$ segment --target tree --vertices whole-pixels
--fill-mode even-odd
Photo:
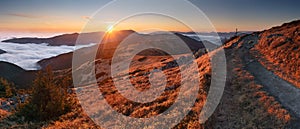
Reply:
[[[57,117],[67,112],[68,102],[66,102],[67,94],[67,83],[57,83],[55,79],[52,71],[50,67],[47,67],[45,72],[43,73],[42,71],[38,72],[37,77],[34,82],[33,85],[33,90],[32,97],[27,106],[24,107],[23,114],[28,120],[35,120],[42,121],[52,119]],[[33,112],[36,112],[33,114],[29,114]]]

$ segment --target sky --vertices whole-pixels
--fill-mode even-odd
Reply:
[[[53,0],[49,1],[33,0],[0,0],[0,31],[31,32],[81,32],[85,25],[92,19],[92,15],[99,9],[111,1],[112,0]],[[236,27],[241,31],[255,31],[267,29],[273,26],[283,24],[281,23],[292,21],[300,18],[300,1],[292,0],[241,0],[188,0],[193,4],[203,11],[213,24],[217,31],[223,32],[235,31]],[[140,17],[139,20],[128,20],[127,23],[118,29],[129,29],[130,24],[135,29],[140,29],[153,26],[173,31],[187,31],[187,30],[166,18],[154,17],[149,16],[147,17]],[[98,26],[94,26],[95,30],[104,31],[108,28],[110,28],[111,23],[116,22],[110,19],[115,16],[120,16],[127,11],[117,8],[109,13],[103,14],[103,15],[107,16],[101,19],[103,23]],[[174,8],[178,8],[175,13],[191,19],[193,18],[184,8],[180,8],[180,5],[175,5]],[[161,5],[172,5],[170,0],[161,0]],[[142,9],[148,6],[138,6],[132,5],[133,8],[138,9]],[[145,21],[151,21],[152,24],[147,24],[148,26],[141,24]],[[205,31],[205,27],[203,30],[196,30],[199,31]],[[154,5],[150,8],[156,8]],[[194,24],[198,24],[196,20]]]

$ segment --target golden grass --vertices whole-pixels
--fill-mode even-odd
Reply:
[[[172,89],[166,91],[152,102],[143,104],[139,103],[133,102],[125,98],[118,92],[116,88],[113,84],[111,78],[106,79],[105,78],[103,82],[99,82],[99,89],[105,96],[105,100],[111,105],[113,109],[124,115],[139,118],[147,118],[158,115],[163,112],[171,106],[177,98],[179,91],[180,84],[181,78],[179,75],[179,67],[173,67],[164,70],[163,72],[166,76],[167,80],[167,86],[165,87]],[[173,61],[173,58],[166,56],[152,56],[146,57],[136,56],[133,61],[130,68],[130,78],[131,82],[137,89],[142,90],[146,90],[150,85],[148,78],[148,74],[144,74],[155,68],[160,68],[164,66],[169,62]],[[200,79],[202,83],[199,85],[200,89],[196,102],[192,108],[192,110],[175,128],[203,128],[205,127],[198,122],[200,112],[205,102],[206,97],[206,93],[205,89],[209,86],[209,82],[208,78],[205,78],[204,75],[210,75],[210,65],[208,55],[200,57],[197,61],[201,75]],[[91,119],[83,112],[78,102],[73,111],[60,117],[60,119],[49,123],[45,128],[102,128],[99,126],[95,125]],[[107,76],[109,73],[106,73]]]
[[[244,65],[241,58],[246,52],[245,50],[241,50],[242,43],[244,42],[241,37],[237,37],[236,39],[231,41],[224,46],[227,54],[228,67],[228,78],[223,97],[216,111],[207,123],[208,127],[217,128],[285,128],[289,126],[289,123],[292,119],[291,115],[276,101],[274,97],[270,96],[268,93],[263,90],[263,86],[255,83],[254,78],[249,72],[244,69]]]
[[[297,22],[289,23],[283,25],[283,26],[279,27],[275,27],[269,30],[267,30],[263,32],[259,35],[260,37],[258,42],[260,42],[252,49],[259,51],[259,56],[264,58],[259,61],[263,64],[263,65],[277,74],[277,75],[293,84],[300,88],[300,52],[300,33],[299,31],[300,27],[300,23],[298,20]]]
[[[12,112],[9,112],[5,110],[0,109],[0,120],[2,120],[12,114],[10,113]]]

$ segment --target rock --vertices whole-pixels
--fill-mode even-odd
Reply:
[[[2,101],[1,104],[2,105],[6,105],[7,102],[6,101]]]
[[[25,103],[25,102],[29,95],[27,94],[23,95],[20,95],[20,99],[19,97],[21,103]]]
[[[2,105],[1,108],[1,109],[5,110],[10,111],[11,109],[9,104],[4,104],[6,105]]]
[[[271,35],[267,36],[267,38],[271,38],[276,37],[285,36],[282,34],[269,34]]]
[[[165,91],[170,91],[176,89],[177,86],[173,85],[171,86],[169,86],[165,88]]]
[[[23,103],[25,103],[26,99],[30,96],[27,94],[23,94],[25,95],[20,95],[14,96],[5,100],[1,100],[0,102],[1,106],[0,104],[0,109],[7,110],[7,111],[11,111],[16,110],[16,109],[18,105],[18,104]]]
[[[199,49],[196,53],[195,51],[194,57],[195,55],[195,58],[197,58],[207,53],[207,52],[206,48],[201,48],[203,49]]]

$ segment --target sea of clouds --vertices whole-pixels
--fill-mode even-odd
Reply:
[[[61,54],[71,52],[75,50],[75,49],[79,49],[85,47],[89,47],[95,45],[95,43],[87,44],[88,45],[69,46],[48,46],[48,44],[26,44],[8,43],[0,42],[0,49],[5,51],[8,53],[0,54],[0,61],[3,61],[15,64],[26,70],[37,70],[41,67],[36,63],[40,60],[60,55]],[[59,34],[51,33],[16,33],[0,32],[0,41],[1,41],[15,37],[19,38],[20,37],[51,37]]]
[[[230,36],[226,37],[222,36],[208,35],[204,35],[190,34],[182,34],[184,35],[192,38],[199,41],[205,41],[205,40],[217,45],[222,45],[220,41],[222,41],[224,39],[229,37]]]
[[[0,54],[0,61],[10,62],[19,66],[26,70],[36,70],[40,68],[37,62],[43,59],[44,59],[56,56],[61,54],[70,52],[76,50],[74,49],[79,49],[85,47],[89,47],[94,45],[96,44],[90,43],[92,44],[84,45],[76,46],[48,46],[48,44],[23,44],[9,43],[5,43],[1,42],[0,45],[0,49],[1,49],[7,52],[8,53]]]
[[[40,60],[60,55],[61,54],[71,52],[77,49],[79,49],[85,47],[89,47],[95,45],[95,43],[87,44],[87,45],[67,46],[48,46],[48,44],[26,44],[8,43],[0,42],[0,49],[1,49],[7,52],[8,53],[0,54],[0,61],[3,61],[12,63],[17,65],[26,70],[37,70],[41,67],[36,63]],[[48,34],[38,33],[11,33],[3,32],[5,33],[0,32],[0,41],[1,41],[15,37],[19,38],[20,37],[50,37],[59,34],[46,33]],[[201,40],[207,40],[218,45],[217,41],[220,40],[220,37],[210,36],[201,36]],[[191,34],[185,34],[185,35],[195,39],[200,40],[197,35]]]

